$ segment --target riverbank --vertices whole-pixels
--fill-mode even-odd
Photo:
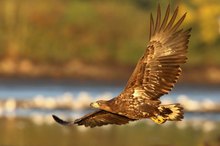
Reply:
[[[85,128],[81,126],[65,127],[59,125],[53,121],[51,115],[46,118],[42,118],[36,115],[28,119],[26,118],[9,118],[11,119],[0,118],[1,121],[0,126],[1,131],[5,131],[0,133],[0,146],[33,146],[37,145],[52,146],[61,146],[59,145],[67,146],[71,145],[78,146],[88,146],[86,145],[95,146],[99,145],[112,146],[132,146],[136,145],[143,146],[141,145],[158,146],[185,146],[189,145],[196,146],[219,146],[220,142],[219,128],[220,122],[204,121],[200,122],[196,121],[182,122],[171,123],[160,125],[153,124],[151,121],[136,122],[132,122],[124,126],[107,126],[100,128]]]
[[[44,64],[35,63],[29,60],[25,59],[19,60],[5,59],[0,61],[0,77],[3,78],[36,78],[36,79],[40,78],[63,79],[67,79],[82,80],[86,81],[89,80],[94,81],[115,82],[119,82],[127,80],[131,74],[135,66],[115,65],[111,64],[99,63],[101,64],[84,63],[78,60],[73,60],[67,63],[63,64],[48,64],[44,63]],[[220,84],[220,66],[193,66],[191,67],[186,67],[183,69],[183,73],[180,78],[180,82],[186,83],[209,84]]]

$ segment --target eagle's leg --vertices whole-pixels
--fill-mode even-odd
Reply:
[[[167,119],[160,115],[155,116],[151,117],[151,120],[158,124],[162,124],[166,122],[167,120]]]

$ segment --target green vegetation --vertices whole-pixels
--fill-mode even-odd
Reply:
[[[141,0],[124,0],[120,1],[116,0],[67,0],[63,1],[43,0],[34,1],[22,0],[1,0],[0,5],[0,58],[10,58],[15,60],[26,59],[39,63],[44,63],[61,64],[76,60],[93,63],[104,63],[126,65],[134,65],[144,51],[148,40],[149,14],[151,11],[156,13],[157,1]],[[219,24],[220,10],[220,0],[189,0],[172,3],[172,9],[176,4],[180,5],[180,13],[188,12],[188,16],[184,25],[186,28],[193,27],[192,36],[190,44],[189,57],[189,65],[209,64],[220,65],[220,40]],[[167,1],[162,1],[162,7],[164,11],[166,7]]]
[[[214,130],[210,131],[203,131],[200,127],[187,126],[184,128],[178,128],[175,124],[171,124],[166,126],[156,125],[149,125],[143,122],[132,126],[127,125],[123,126],[117,126],[101,128],[94,128],[94,129],[79,127],[65,127],[55,124],[50,124],[52,125],[42,123],[35,124],[29,120],[25,119],[1,119],[0,126],[1,131],[0,134],[0,145],[5,146],[68,146],[72,145],[77,146],[98,146],[96,145],[105,146],[168,146],[219,146],[220,131],[219,122]],[[50,119],[46,120],[49,121]]]

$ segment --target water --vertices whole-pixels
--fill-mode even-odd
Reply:
[[[122,86],[118,85],[109,85],[111,84],[104,85],[100,83],[86,83],[77,81],[61,80],[0,80],[0,99],[6,99],[10,97],[12,97],[16,99],[29,99],[38,95],[40,95],[50,97],[48,96],[53,97],[60,96],[66,93],[69,93],[73,95],[77,95],[82,92],[86,92],[93,97],[95,97],[101,95],[105,93],[110,93],[114,96],[115,96],[120,93],[120,92],[123,88]]]
[[[122,84],[118,85],[119,84],[109,84],[105,83],[105,84],[98,82],[83,82],[67,80],[50,80],[46,79],[38,80],[26,80],[20,79],[12,80],[0,79],[0,100],[5,99],[12,98],[16,100],[26,100],[33,99],[37,96],[41,95],[42,97],[49,98],[56,98],[63,95],[67,93],[73,96],[73,98],[77,98],[82,92],[88,94],[92,101],[98,98],[102,98],[106,93],[110,94],[110,97],[114,97],[118,95],[124,88]],[[182,95],[186,96],[192,100],[199,102],[204,101],[208,99],[216,103],[220,103],[220,86],[197,85],[185,84],[177,84],[170,94],[164,96],[161,100],[172,100],[173,102],[177,101],[177,97]],[[24,115],[28,116],[32,114],[51,115],[51,113],[58,113],[67,115],[77,117],[77,114],[70,111],[64,111],[44,110],[28,109],[30,110],[24,109],[18,109],[15,114],[20,116]],[[192,119],[195,117],[199,119],[209,119],[216,120],[220,121],[220,114],[192,114],[190,113],[185,115],[187,118]],[[3,114],[7,115],[11,114],[10,112],[6,112]]]
[[[109,127],[105,127],[96,129],[91,129],[78,126],[71,128],[63,127],[54,122],[51,116],[53,113],[65,119],[73,119],[78,118],[90,111],[61,110],[47,109],[18,109],[11,111],[1,111],[1,104],[0,106],[0,128],[2,132],[0,134],[0,145],[12,145],[16,146],[23,145],[33,145],[33,143],[37,145],[92,145],[103,145],[114,142],[114,145],[126,145],[130,144],[136,145],[150,142],[149,145],[154,145],[158,142],[167,145],[174,145],[178,143],[178,145],[196,145],[198,141],[202,141],[204,137],[204,143],[207,143],[207,138],[211,143],[215,142],[218,146],[219,129],[220,113],[185,113],[185,119],[181,122],[167,122],[162,125],[155,125],[150,119],[134,122],[124,126],[117,126],[113,128]],[[107,84],[99,83],[95,82],[89,83],[64,80],[2,80],[0,82],[0,100],[11,98],[18,100],[32,100],[40,95],[46,99],[50,98],[54,99],[67,93],[76,99],[83,93],[87,93],[92,100],[95,100],[109,94],[113,97],[119,94],[123,88],[123,85]],[[220,92],[218,86],[208,86],[186,85],[178,84],[170,94],[161,99],[175,101],[181,95],[187,96],[189,98],[198,102],[207,99],[207,98],[218,103],[220,102]],[[100,141],[96,139],[104,139],[104,141]],[[176,141],[172,141],[174,136]],[[131,141],[127,142],[128,139],[132,139]],[[13,120],[15,116],[17,120]],[[5,118],[6,115],[9,119]],[[138,137],[136,133],[139,133]],[[212,139],[209,139],[210,135]]]
[[[123,90],[124,86],[122,85],[107,84],[99,83],[88,83],[76,81],[64,80],[17,80],[12,80],[0,79],[0,99],[6,99],[12,97],[16,99],[29,99],[38,95],[46,96],[49,97],[53,97],[60,96],[66,93],[69,93],[76,96],[81,92],[86,92],[93,97],[96,97],[104,94],[105,93],[110,93],[114,96],[116,96]],[[161,98],[163,99],[170,98],[175,100],[177,96],[181,95],[185,95],[189,97],[194,100],[201,101],[205,99],[210,99],[216,102],[220,102],[220,86],[196,85],[187,84],[181,85],[183,84],[177,84],[175,88],[168,94]]]

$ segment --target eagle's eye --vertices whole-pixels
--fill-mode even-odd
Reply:
[[[89,105],[94,108],[99,108],[100,107],[100,103],[98,102],[94,102]]]
[[[99,105],[103,105],[101,104],[104,102],[100,101],[95,102]]]

